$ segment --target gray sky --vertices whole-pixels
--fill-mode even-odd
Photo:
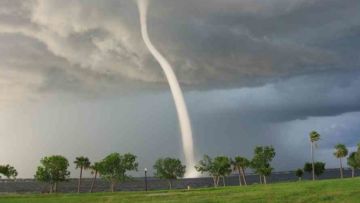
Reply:
[[[360,3],[356,0],[183,0],[150,0],[149,15],[149,33],[154,43],[172,63],[184,90],[193,126],[196,151],[199,159],[203,154],[216,155],[242,155],[251,157],[255,145],[275,145],[277,155],[274,164],[275,170],[286,170],[301,167],[310,157],[308,133],[316,129],[322,136],[316,155],[317,160],[327,161],[327,167],[337,167],[337,162],[332,154],[334,144],[341,142],[352,148],[359,142],[360,119]],[[171,156],[183,158],[176,113],[170,92],[160,67],[147,50],[141,39],[136,4],[131,0],[84,1],[76,0],[66,3],[60,0],[32,1],[3,0],[0,5],[0,164],[10,163],[18,169],[20,177],[32,177],[42,156],[57,154],[65,155],[72,162],[75,156],[85,155],[95,162],[111,152],[133,152],[139,157],[140,169],[146,167],[151,169],[156,157]]]

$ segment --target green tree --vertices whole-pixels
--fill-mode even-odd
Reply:
[[[315,180],[315,173],[314,168],[315,170],[314,163],[315,163],[314,156],[314,149],[316,145],[316,142],[320,140],[320,134],[315,131],[312,131],[309,135],[311,146],[311,150],[312,166],[312,179]]]
[[[309,173],[315,172],[314,173],[317,178],[318,177],[324,173],[325,171],[325,163],[321,162],[310,163],[306,162],[308,163],[305,163],[304,167],[304,171],[308,172]],[[314,166],[314,170],[313,168],[312,166]]]
[[[45,157],[40,161],[42,165],[38,166],[35,176],[35,179],[39,181],[49,183],[50,185],[50,193],[58,191],[57,190],[57,183],[60,182],[65,181],[69,178],[70,174],[68,170],[69,164],[68,160],[64,157],[59,155]]]
[[[298,168],[295,172],[295,175],[298,177],[299,181],[301,180],[304,172],[303,170],[299,168],[299,170]]]
[[[225,177],[231,173],[231,162],[229,158],[224,156],[220,156],[216,157],[213,159],[207,155],[204,155],[204,156],[203,160],[199,161],[198,165],[195,166],[196,170],[202,173],[207,173],[212,176],[214,184],[214,187],[217,187],[219,183],[220,178],[224,179],[223,180],[223,184],[225,187]]]
[[[82,180],[82,176],[83,170],[89,169],[89,168],[91,164],[91,161],[90,163],[89,158],[82,156],[78,157],[76,157],[76,161],[75,159],[74,163],[76,167],[76,169],[80,169],[80,173],[79,177],[78,182],[77,192],[80,193],[80,189]]]
[[[360,165],[357,161],[355,157],[356,157],[356,152],[352,152],[352,154],[351,152],[347,160],[347,164],[351,167],[352,171],[352,177],[356,176],[355,175],[355,170],[360,167]]]
[[[155,170],[155,176],[161,179],[165,179],[168,180],[169,185],[169,189],[172,189],[172,180],[175,180],[184,176],[186,167],[185,165],[182,165],[181,161],[178,159],[171,158],[167,157],[168,158],[161,158],[157,160],[153,167]]]
[[[343,178],[343,171],[342,158],[346,157],[348,154],[348,150],[344,144],[337,144],[335,147],[335,149],[334,156],[339,159],[340,165],[340,177]]]
[[[208,173],[213,179],[214,188],[218,186],[219,177],[219,173],[214,168],[214,164],[212,158],[207,155],[204,155],[203,159],[199,161],[199,162],[195,167],[196,170],[202,174],[204,173]]]
[[[95,175],[94,176],[91,184],[90,193],[92,193],[94,188],[95,184],[98,174],[101,169],[102,165],[100,164],[102,163],[96,162],[94,164],[90,166],[91,172],[91,174]]]
[[[125,173],[129,171],[137,170],[138,164],[136,161],[136,156],[132,154],[128,153],[122,155],[118,153],[112,153],[106,157],[100,162],[101,164],[100,170],[99,172],[101,176],[104,180],[109,181],[111,184],[111,191],[114,192],[114,189],[117,183],[124,181],[130,178],[132,178]]]
[[[229,175],[232,172],[231,167],[231,161],[228,157],[224,156],[219,156],[214,158],[214,167],[219,173],[220,177],[222,177],[223,182],[223,186],[227,185],[226,184],[225,181],[225,177]]]
[[[239,184],[241,187],[242,183],[242,179],[244,183],[244,185],[247,185],[245,174],[245,170],[250,166],[250,162],[247,158],[239,156],[238,156],[233,159],[235,160],[231,160],[231,163],[233,167],[233,169],[237,171],[239,175]]]
[[[358,145],[358,148],[356,152],[355,153],[354,158],[356,162],[358,167],[360,167],[360,142]]]
[[[312,163],[306,162],[304,165],[304,171],[310,173],[311,175],[312,171]]]
[[[16,178],[18,174],[17,170],[14,167],[7,164],[8,165],[0,165],[0,174],[1,174],[8,178],[9,179],[16,179]],[[1,179],[1,175],[0,177]]]
[[[264,184],[267,184],[267,180],[266,177],[270,176],[273,170],[273,168],[269,165],[271,164],[267,164],[265,165],[259,169],[259,173],[263,176]]]
[[[253,168],[254,172],[259,175],[260,181],[261,184],[262,182],[262,178],[265,185],[267,182],[266,177],[270,176],[273,169],[270,164],[271,160],[272,161],[276,154],[275,149],[271,146],[256,146],[254,150],[254,156],[251,162],[251,168]]]
[[[315,173],[316,177],[318,177],[324,173],[325,171],[325,166],[326,164],[322,162],[316,162],[315,165]]]

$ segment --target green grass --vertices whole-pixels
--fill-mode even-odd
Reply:
[[[25,195],[10,195],[0,196],[0,203],[21,203],[19,202],[33,203],[116,203],[151,202],[190,203],[194,202],[201,203],[236,202],[289,202],[293,203],[298,202],[360,202],[360,177],[354,179],[313,181],[308,181],[288,183],[281,183],[265,185],[255,185],[244,187],[235,187],[217,188],[186,190],[161,191],[145,192],[128,192],[106,193],[80,194],[66,194],[44,195],[37,194]]]

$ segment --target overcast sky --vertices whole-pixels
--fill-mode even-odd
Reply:
[[[334,145],[341,142],[354,149],[360,138],[360,4],[357,0],[150,0],[148,16],[149,32],[153,42],[172,64],[183,88],[192,121],[197,158],[201,158],[203,154],[232,156],[241,155],[251,158],[255,145],[274,145],[277,154],[273,164],[276,170],[288,170],[302,167],[304,162],[310,160],[309,132],[316,129],[322,136],[316,151],[316,160],[327,161],[327,167],[337,167],[338,162],[332,155]],[[20,177],[32,177],[41,158],[47,155],[62,154],[72,162],[76,156],[85,155],[95,162],[112,152],[132,152],[138,156],[141,170],[145,167],[151,169],[156,158],[164,156],[183,157],[181,142],[175,108],[168,86],[161,69],[146,48],[141,38],[139,20],[136,4],[131,0],[76,0],[65,3],[61,0],[34,1],[1,0],[0,8],[0,164],[12,164],[18,169]],[[72,175],[77,176],[72,163]]]

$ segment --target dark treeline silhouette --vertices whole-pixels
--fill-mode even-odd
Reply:
[[[246,176],[249,169],[258,176],[258,180],[259,184],[268,184],[268,177],[274,172],[271,163],[276,154],[274,146],[255,146],[254,153],[251,159],[241,156],[232,157],[222,156],[211,157],[205,154],[195,167],[196,170],[202,174],[206,174],[211,177],[214,187],[222,186],[226,187],[226,177],[233,173],[238,174],[238,184],[245,187],[248,183]],[[73,161],[76,169],[79,169],[79,176],[77,183],[77,192],[81,192],[82,182],[82,175],[85,170],[90,170],[93,176],[89,192],[93,192],[98,178],[109,183],[110,191],[114,192],[117,188],[117,184],[125,181],[132,180],[132,177],[127,174],[131,171],[137,171],[138,167],[137,158],[135,155],[129,153],[123,154],[115,153],[111,153],[100,161],[92,163],[88,157],[80,156]],[[69,165],[69,161],[64,157],[60,155],[55,155],[42,158],[34,176],[37,181],[47,184],[47,193],[57,192],[57,186],[59,182],[68,181],[70,176]],[[166,157],[160,158],[154,163],[154,176],[168,181],[169,189],[172,189],[172,182],[183,177],[187,167],[177,158]],[[296,169],[295,174],[301,181],[305,171],[311,175],[313,181],[325,172],[325,162],[320,162],[315,160],[315,151],[320,140],[321,136],[315,130],[309,133],[309,138],[311,145],[311,162],[306,162],[303,168]],[[360,168],[360,143],[356,151],[350,153],[344,144],[338,144],[334,146],[334,151],[333,155],[339,160],[339,177],[344,178],[343,167],[343,159],[347,157],[347,164],[352,170],[351,177],[355,177],[355,170]],[[0,174],[10,179],[15,179],[18,174],[15,168],[9,165],[0,165]]]
[[[0,179],[2,174],[3,175],[9,179],[16,179],[16,178],[18,174],[17,170],[14,167],[7,164],[8,165],[0,165]]]

